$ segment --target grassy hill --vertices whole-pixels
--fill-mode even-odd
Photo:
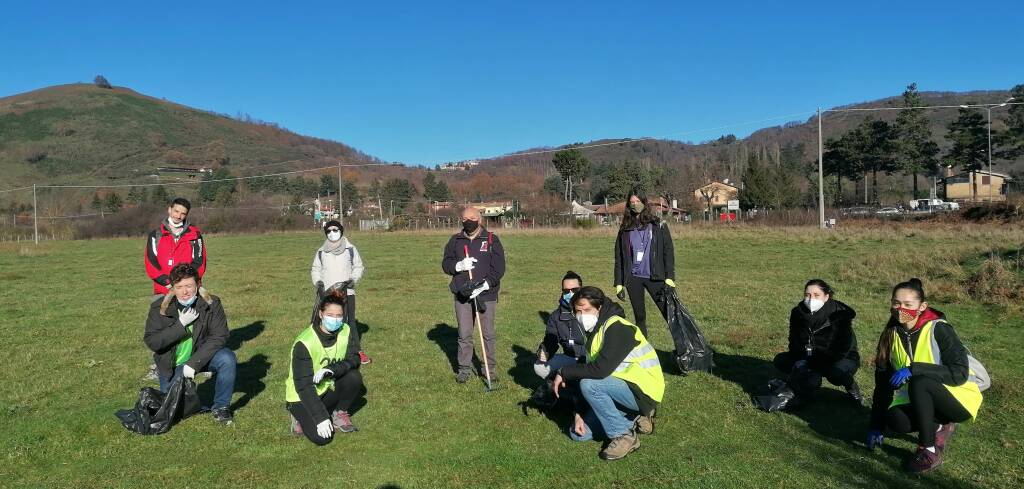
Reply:
[[[103,89],[89,84],[71,84],[46,88],[0,99],[0,165],[7,183],[16,185],[37,182],[136,182],[153,173],[158,166],[225,166],[237,173],[255,173],[267,165],[298,159],[288,166],[274,165],[269,172],[329,165],[338,159],[356,163],[378,161],[342,143],[299,135],[267,123],[237,120],[224,115],[199,110],[141,94],[126,88]]]

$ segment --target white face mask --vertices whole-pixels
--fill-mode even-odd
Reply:
[[[585,331],[589,332],[593,330],[596,326],[598,321],[598,316],[589,314],[581,314],[576,317]]]
[[[811,298],[805,298],[804,303],[812,313],[816,312],[823,307],[825,301],[820,300]]]
[[[336,242],[341,239],[341,233],[340,231],[338,232],[331,232],[327,233],[327,237],[329,241],[334,242]]]

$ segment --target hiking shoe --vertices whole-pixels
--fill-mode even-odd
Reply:
[[[923,447],[918,447],[916,454],[906,463],[905,468],[908,471],[914,473],[921,473],[930,471],[939,467],[942,463],[941,454],[937,448],[934,453]]]
[[[654,413],[652,412],[650,416],[638,415],[634,420],[634,429],[636,433],[645,435],[652,434],[654,430]]]
[[[233,425],[233,416],[229,408],[226,407],[222,408],[214,408],[212,411],[212,415],[215,421],[223,425],[228,426]]]
[[[935,436],[935,447],[940,453],[944,451],[944,449],[955,432],[956,427],[956,423],[949,423],[941,425]]]
[[[155,363],[149,366],[147,373],[142,377],[142,381],[150,381],[159,380],[159,379]]]
[[[473,374],[472,369],[464,368],[459,370],[456,376],[456,382],[463,384],[467,382],[471,378]]]
[[[294,416],[290,416],[290,430],[291,434],[298,437],[303,436],[303,432],[300,424]]]
[[[347,411],[340,411],[334,411],[332,415],[332,423],[336,430],[345,433],[349,433],[358,431],[358,428],[352,423],[350,415]]]
[[[366,365],[372,363],[372,359],[365,354],[365,352],[360,350],[358,353],[359,355],[361,365]]]
[[[845,387],[846,392],[849,399],[854,403],[859,406],[863,406],[863,395],[860,388],[856,381],[853,381],[849,386]]]
[[[639,439],[634,431],[631,430],[625,434],[611,440],[607,446],[601,451],[599,455],[601,459],[609,461],[621,459],[639,447],[640,443]]]

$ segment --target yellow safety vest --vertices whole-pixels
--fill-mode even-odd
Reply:
[[[305,346],[312,360],[314,374],[316,370],[343,359],[347,354],[348,341],[350,328],[347,325],[338,331],[335,345],[325,349],[312,325],[298,335],[292,345],[292,351],[297,343],[301,343]],[[288,376],[286,380],[285,393],[287,402],[300,402],[300,397],[295,387],[293,375],[293,367],[290,363],[295,359],[291,359],[289,365]],[[326,375],[316,387],[317,394],[322,395],[328,390],[334,388],[334,378]]]
[[[663,374],[656,351],[643,335],[638,327],[619,316],[612,316],[601,327],[590,341],[589,350],[589,361],[593,362],[597,357],[601,348],[605,331],[613,324],[620,323],[633,329],[635,338],[639,343],[626,357],[614,371],[611,376],[636,384],[647,396],[657,402],[661,402],[664,394],[665,384]]]
[[[893,331],[893,338],[891,356],[891,365],[897,370],[910,366],[914,362],[942,365],[939,347],[934,336],[934,326],[938,320],[928,321],[921,329],[913,357],[909,356],[901,340],[898,332]],[[973,380],[974,372],[969,369],[969,379],[963,384],[956,386],[943,385],[970,414],[973,420],[976,416],[982,402],[982,395],[978,386]],[[897,392],[889,408],[909,403],[908,383],[904,383]]]

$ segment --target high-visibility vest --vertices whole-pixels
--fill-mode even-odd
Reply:
[[[597,357],[602,347],[604,334],[607,328],[617,323],[627,326],[633,330],[635,339],[639,343],[616,368],[612,376],[635,384],[648,396],[656,402],[662,402],[665,386],[663,374],[656,351],[643,335],[638,327],[619,316],[612,316],[600,328],[591,340],[589,347],[589,361],[593,362]]]
[[[908,367],[914,362],[942,365],[941,353],[934,335],[934,326],[939,320],[928,321],[921,329],[913,356],[909,356],[901,340],[898,332],[893,331],[893,338],[891,354],[891,365],[897,370]],[[976,416],[982,402],[982,395],[978,386],[974,379],[974,371],[969,369],[969,379],[961,385],[955,386],[943,385],[970,414],[973,420]],[[899,389],[893,399],[890,408],[909,403],[908,383],[904,383]]]
[[[312,360],[314,374],[319,369],[341,360],[347,355],[347,351],[350,327],[347,325],[338,331],[335,345],[325,349],[312,325],[298,335],[292,345],[292,351],[297,343],[302,343],[309,353]],[[285,389],[286,402],[300,402],[300,398],[295,386],[292,359],[290,363]],[[317,395],[322,395],[328,390],[334,388],[334,380],[332,376],[325,376],[316,386]]]

